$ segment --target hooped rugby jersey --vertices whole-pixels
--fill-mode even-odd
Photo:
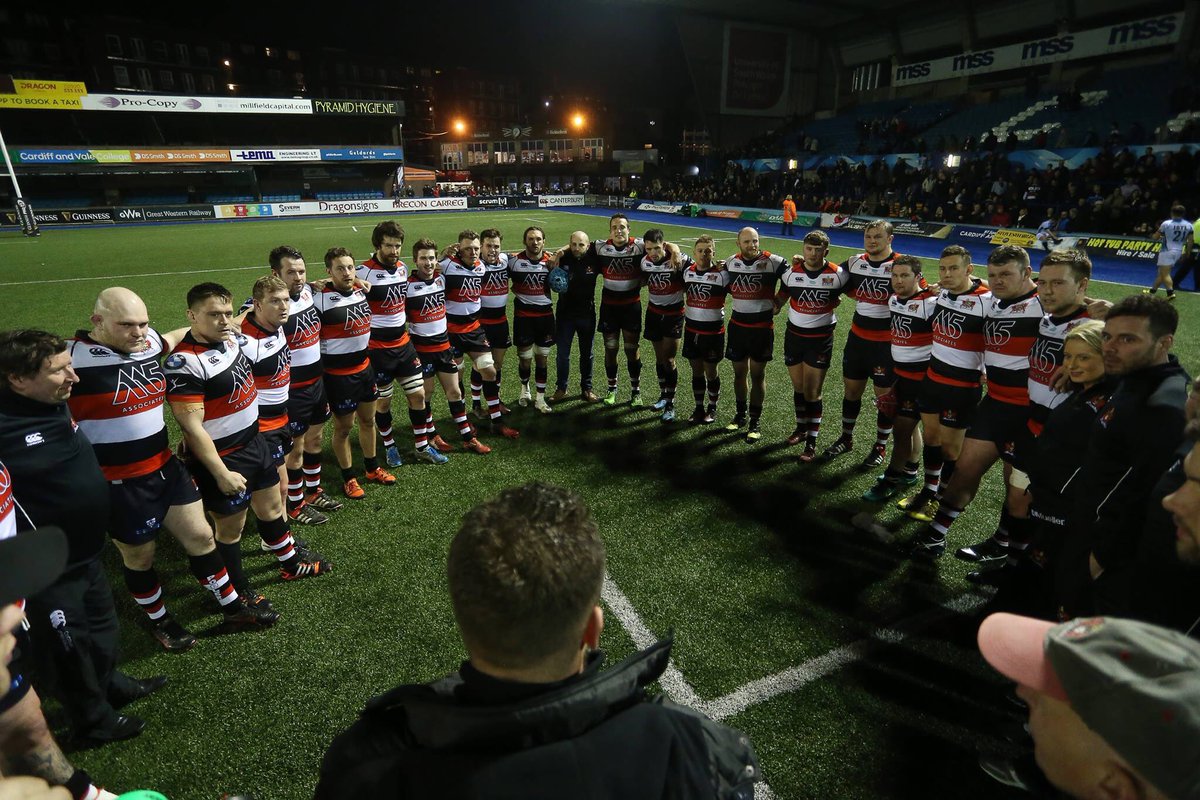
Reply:
[[[746,260],[738,253],[726,260],[725,267],[729,274],[729,295],[733,298],[730,324],[745,327],[769,328],[773,326],[774,304],[777,280],[791,267],[784,258],[766,251],[761,251],[754,259]]]
[[[237,333],[232,340],[213,343],[199,343],[189,331],[163,363],[167,379],[167,399],[171,402],[204,405],[203,428],[210,437],[220,455],[227,455],[247,445],[258,433],[257,391],[251,361],[241,350],[248,338]]]
[[[320,337],[321,331],[321,314],[314,306],[312,289],[306,284],[296,296],[290,298],[289,316],[283,327],[283,330],[291,356],[291,387],[298,389],[311,385],[321,378],[324,370],[321,357]]]
[[[479,313],[479,320],[488,324],[505,322],[509,290],[509,268],[510,256],[506,253],[500,253],[498,261],[494,264],[482,262],[486,272],[484,276],[480,300],[481,305]]]
[[[926,288],[919,288],[914,295],[903,299],[894,293],[889,300],[889,309],[891,316],[891,351],[894,372],[900,377],[912,380],[923,380],[928,369],[933,343],[932,322],[937,309],[938,295]]]
[[[0,460],[0,540],[13,537],[17,533],[15,508],[16,504],[12,489],[11,475],[4,463]]]
[[[282,328],[271,332],[259,325],[252,312],[243,319],[241,330],[246,339],[243,345],[243,351],[251,362],[258,397],[259,425],[260,432],[266,432],[283,428],[288,422],[288,405],[291,369],[291,354]]]
[[[987,304],[984,332],[985,351],[984,356],[988,396],[997,401],[1027,407],[1030,401],[1028,390],[1029,370],[1029,356],[1037,336],[1040,323],[1045,313],[1035,289],[1011,301],[1004,301],[992,295]]]
[[[487,271],[482,261],[476,259],[473,265],[467,265],[456,255],[452,258],[443,259],[440,263],[441,272],[445,280],[446,292],[446,310],[448,330],[452,333],[468,333],[480,328],[478,317],[481,308],[481,299],[484,281]]]
[[[409,329],[415,349],[421,353],[434,353],[449,349],[446,301],[446,283],[443,275],[437,274],[428,281],[423,280],[415,271],[408,281],[406,300]]]
[[[170,457],[169,442],[162,409],[167,393],[167,378],[158,361],[164,353],[164,343],[158,331],[147,329],[145,349],[138,353],[128,354],[111,349],[92,340],[86,331],[80,330],[68,344],[73,367],[79,378],[68,403],[72,416],[92,444],[98,461],[107,481],[118,481],[147,475],[161,468]]]
[[[1058,317],[1047,314],[1040,320],[1036,339],[1029,353],[1029,365],[1028,388],[1030,403],[1029,429],[1035,436],[1040,434],[1051,411],[1067,398],[1068,394],[1055,392],[1051,385],[1053,376],[1063,363],[1065,337],[1072,328],[1089,318],[1086,306],[1081,306],[1071,313]]]
[[[644,255],[640,262],[640,270],[648,286],[648,311],[666,315],[682,315],[684,294],[684,285],[683,274],[693,263],[691,257],[682,254],[680,268],[673,268],[669,253],[659,262],[654,262]]]
[[[701,272],[694,263],[684,272],[685,298],[684,312],[685,318],[685,330],[690,333],[701,334],[724,334],[724,309],[730,278],[727,270],[713,267]]]
[[[408,268],[402,261],[398,261],[395,267],[390,269],[381,264],[373,256],[356,269],[356,276],[372,286],[366,296],[371,315],[369,349],[390,349],[402,347],[409,342],[406,320],[406,290],[409,273]]]
[[[320,345],[325,372],[338,376],[353,375],[366,370],[369,364],[368,351],[373,338],[372,322],[373,315],[366,295],[357,288],[345,293],[338,290],[330,283],[322,290],[314,293],[314,305],[321,317]]]
[[[990,293],[980,279],[972,278],[972,286],[968,291],[957,295],[943,289],[938,294],[936,311],[932,322],[933,342],[927,377],[935,382],[958,387],[979,387],[984,366],[984,349],[983,332],[985,309]]]
[[[550,255],[544,251],[538,260],[531,260],[527,253],[523,252],[509,257],[508,268],[514,296],[514,306],[516,317],[540,317],[551,316],[553,312],[548,278],[550,273],[549,261]]]
[[[850,275],[848,293],[855,301],[855,309],[850,333],[870,341],[891,342],[889,301],[892,291],[890,275],[893,261],[899,254],[892,252],[879,262],[869,259],[866,253],[854,255],[841,265]]]
[[[825,261],[824,265],[813,272],[808,271],[804,265],[790,265],[781,277],[779,299],[787,302],[787,330],[790,334],[808,337],[823,337],[832,333],[837,321],[835,312],[840,302],[840,296],[848,285],[849,273],[841,267],[829,261]]]
[[[601,305],[626,305],[640,302],[641,274],[641,261],[645,251],[643,240],[636,238],[630,238],[623,247],[616,246],[611,239],[601,242],[593,240],[585,257],[603,278]]]

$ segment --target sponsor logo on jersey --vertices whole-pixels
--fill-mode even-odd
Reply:
[[[243,404],[249,398],[253,398],[256,393],[251,365],[248,359],[236,359],[230,369],[234,384],[228,400],[229,404],[235,406]]]
[[[113,398],[113,406],[121,406],[144,401],[161,396],[166,390],[165,378],[155,362],[141,365],[123,365],[119,370],[117,384]]]
[[[369,307],[365,304],[354,304],[356,305],[346,307],[346,330],[350,332],[364,332],[370,328],[371,313]]]

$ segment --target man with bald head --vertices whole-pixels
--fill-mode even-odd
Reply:
[[[569,280],[566,290],[560,292],[556,310],[556,391],[551,398],[552,403],[566,400],[570,366],[571,343],[578,336],[580,354],[579,363],[581,386],[581,398],[586,402],[595,402],[600,399],[593,390],[593,342],[596,328],[595,290],[598,273],[587,258],[590,242],[589,237],[583,230],[571,233],[568,250],[559,257],[558,266],[568,272]]]
[[[759,235],[756,229],[747,226],[738,233],[738,253],[725,262],[729,275],[729,294],[733,298],[726,355],[733,365],[736,413],[725,429],[733,433],[746,428],[745,440],[751,444],[761,438],[759,423],[765,397],[765,370],[774,353],[774,316],[781,306],[775,296],[778,282],[790,267],[789,262],[782,257],[760,249]]]
[[[174,535],[187,554],[191,571],[202,586],[211,592],[224,613],[226,630],[258,629],[272,624],[278,615],[237,595],[202,509],[199,493],[186,469],[170,451],[163,413],[167,382],[158,360],[180,342],[187,328],[162,334],[150,327],[147,309],[140,297],[128,289],[115,287],[100,292],[91,316],[91,331],[79,330],[67,346],[79,381],[68,401],[72,415],[92,444],[109,487],[111,510],[108,531],[122,557],[126,587],[147,616],[151,634],[169,652],[187,650],[197,639],[168,613],[153,562],[157,534],[164,527]]]

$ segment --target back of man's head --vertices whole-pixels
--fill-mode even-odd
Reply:
[[[583,634],[601,593],[605,566],[605,549],[596,525],[580,497],[568,490],[538,482],[506,490],[467,512],[449,550],[448,577],[453,608],[460,632],[472,659],[509,672],[551,673],[569,667],[579,656]]]

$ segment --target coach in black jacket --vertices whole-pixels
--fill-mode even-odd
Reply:
[[[1120,382],[1094,424],[1078,502],[1070,524],[1090,538],[1091,550],[1087,565],[1078,565],[1091,579],[1096,613],[1121,615],[1129,610],[1126,594],[1128,571],[1137,553],[1151,489],[1174,460],[1174,455],[1182,440],[1188,375],[1170,353],[1179,315],[1167,301],[1138,294],[1114,304],[1105,320],[1103,353],[1107,375],[1120,377]]]
[[[451,546],[448,573],[455,616],[470,657],[459,672],[433,684],[403,686],[371,701],[359,720],[336,739],[324,758],[316,797],[325,800],[374,797],[549,800],[564,798],[722,798],[750,800],[760,770],[748,738],[691,710],[645,695],[645,688],[666,670],[671,642],[663,640],[608,671],[599,671],[603,655],[594,651],[604,622],[598,602],[604,574],[604,548],[593,521],[579,498],[566,490],[535,484],[509,490],[469,512]]]
[[[166,682],[165,676],[137,682],[116,670],[118,629],[112,594],[100,560],[109,508],[109,489],[90,443],[73,422],[65,403],[77,381],[64,340],[50,333],[29,329],[0,333],[0,457],[10,470],[17,507],[17,529],[48,525],[60,526],[68,537],[67,568],[51,587],[28,599],[27,612],[34,641],[34,652],[44,679],[53,681],[54,693],[66,709],[75,737],[95,743],[135,737],[146,724],[139,718],[119,714],[115,708],[154,691]]]

